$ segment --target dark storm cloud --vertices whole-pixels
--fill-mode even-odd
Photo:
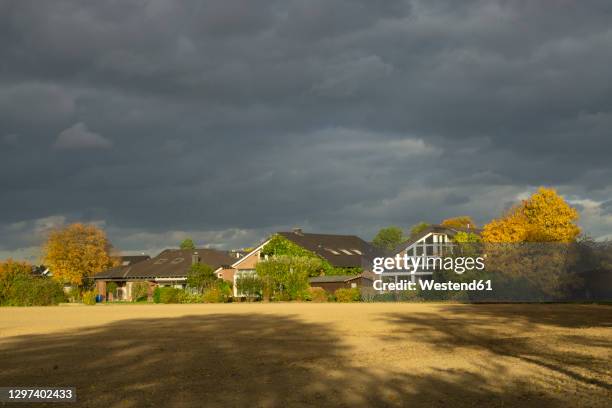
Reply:
[[[394,223],[407,227],[418,220],[437,222],[448,216],[470,214],[480,223],[500,214],[507,204],[539,185],[553,185],[573,200],[592,200],[592,215],[583,220],[595,236],[609,234],[612,222],[597,205],[611,198],[612,106],[612,5],[607,1],[280,1],[54,1],[5,1],[0,4],[0,183],[2,187],[0,251],[35,246],[36,222],[85,220],[103,223],[117,244],[131,250],[167,246],[187,232],[215,245],[248,244],[272,230],[297,224],[323,231],[356,232],[367,238],[380,226]]]

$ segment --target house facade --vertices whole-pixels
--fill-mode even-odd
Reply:
[[[342,268],[358,268],[365,272],[371,271],[372,259],[381,254],[371,244],[354,235],[321,234],[305,233],[300,229],[295,229],[290,232],[281,232],[275,233],[300,247],[317,255],[330,263],[333,267]],[[267,239],[249,253],[227,267],[221,267],[216,270],[217,276],[232,283],[235,297],[240,297],[236,285],[236,280],[242,275],[256,273],[256,264],[267,257],[261,253],[271,239]],[[331,290],[333,286],[350,287],[354,284],[362,285],[366,283],[367,279],[357,279],[360,275],[342,276],[343,282],[332,284],[328,282],[322,285],[315,278],[311,278],[311,286],[319,286]],[[338,280],[338,277],[328,278]]]
[[[185,288],[188,274],[192,265],[198,263],[206,264],[215,269],[230,265],[236,260],[230,252],[204,248],[191,250],[168,249],[163,251],[154,258],[142,259],[137,262],[124,264],[98,274],[94,278],[98,292],[105,295],[108,282],[114,282],[117,286],[116,297],[120,300],[132,301],[132,287],[135,282],[146,282],[149,286],[149,296],[156,286],[170,286],[180,288]]]
[[[394,250],[392,250],[385,256],[394,257],[398,255],[403,258],[405,254],[409,257],[421,257],[425,260],[420,264],[425,266],[427,257],[443,257],[452,255],[456,246],[454,242],[457,234],[461,232],[480,235],[480,230],[472,228],[452,228],[439,225],[432,225],[398,245]],[[415,283],[419,278],[426,279],[430,278],[433,274],[433,270],[420,269],[411,273],[411,280]],[[394,274],[392,270],[388,275],[397,281],[398,274]],[[400,274],[405,275],[405,272]]]

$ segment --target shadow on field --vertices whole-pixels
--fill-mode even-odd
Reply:
[[[392,314],[386,318],[397,327],[390,341],[398,341],[407,338],[420,342],[434,343],[439,350],[451,353],[465,348],[489,352],[495,356],[514,359],[546,369],[566,377],[587,388],[594,385],[604,395],[612,396],[612,375],[610,371],[612,343],[612,338],[579,335],[572,331],[561,335],[558,329],[593,328],[606,328],[612,325],[612,308],[605,306],[547,305],[449,305],[440,307],[439,313],[413,314]]]
[[[77,388],[78,406],[97,407],[207,407],[356,406],[517,406],[536,405],[540,407],[557,406],[562,402],[553,395],[535,388],[527,382],[512,382],[495,380],[504,374],[504,368],[490,365],[480,373],[436,369],[427,375],[411,375],[408,360],[406,370],[395,372],[384,367],[357,366],[352,351],[329,326],[303,322],[293,318],[270,315],[218,315],[126,320],[72,332],[8,338],[0,343],[0,386],[73,386]],[[424,337],[431,330],[446,330],[469,343],[475,340],[461,334],[460,328],[433,321],[433,325],[423,323]],[[512,353],[510,345],[488,345],[500,353]],[[395,316],[398,323],[407,317]],[[452,346],[450,337],[443,346]]]

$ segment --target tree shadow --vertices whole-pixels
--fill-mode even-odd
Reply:
[[[409,338],[413,341],[435,344],[437,349],[452,353],[470,349],[492,355],[491,360],[501,357],[536,366],[560,377],[564,377],[581,388],[581,392],[588,392],[612,398],[612,386],[611,359],[612,341],[609,330],[604,330],[610,326],[610,308],[578,305],[449,305],[440,307],[438,313],[404,314],[396,313],[386,317],[397,328],[391,338],[391,342]],[[589,335],[578,334],[577,328],[601,330]]]
[[[435,369],[425,374],[412,374],[407,360],[405,369],[357,365],[351,349],[331,325],[308,323],[293,317],[273,315],[218,314],[168,318],[134,319],[58,334],[47,334],[11,337],[0,342],[0,386],[71,386],[77,388],[78,406],[95,407],[218,407],[340,406],[514,406],[537,405],[541,407],[558,406],[563,402],[553,393],[533,387],[527,381],[501,382],[496,379],[504,373],[505,367],[490,365],[479,372]],[[402,323],[406,316],[395,316],[396,323]],[[52,403],[35,405],[59,407],[63,404]],[[380,350],[370,350],[375,355]]]
[[[457,314],[468,314],[475,317],[492,318],[499,320],[506,320],[511,323],[522,322],[526,324],[536,324],[570,328],[603,327],[612,327],[612,305],[576,304],[539,304],[531,303],[529,304],[449,304],[441,308],[444,313]]]

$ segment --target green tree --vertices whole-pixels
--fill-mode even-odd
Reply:
[[[383,250],[391,250],[395,248],[404,241],[404,238],[402,229],[396,226],[389,226],[380,230],[374,238],[372,243],[376,247]]]
[[[426,229],[430,227],[430,224],[425,222],[419,222],[411,227],[410,232],[410,237],[413,238]]]
[[[308,278],[321,269],[322,261],[318,258],[281,255],[272,257],[265,261],[259,262],[256,267],[257,274],[263,282],[263,296],[267,301],[271,298],[292,300],[303,299],[307,298],[307,292],[309,287]]]
[[[263,288],[263,281],[255,274],[249,273],[247,274],[239,275],[236,280],[236,287],[239,294],[246,296],[247,300],[251,301],[255,299],[260,296]]]
[[[197,263],[192,265],[188,274],[187,279],[187,284],[191,287],[196,289],[199,293],[203,293],[204,289],[211,288],[216,283],[219,278],[214,274],[214,270],[210,265],[199,263]]]
[[[310,258],[316,259],[321,267],[317,270],[311,270],[311,276],[332,275],[356,275],[364,271],[359,267],[334,267],[326,260],[314,253],[292,242],[281,235],[275,234],[266,245],[262,249],[261,254],[268,257],[283,256]]]
[[[196,248],[194,242],[191,238],[185,238],[180,244],[180,249],[183,250],[193,250]]]

